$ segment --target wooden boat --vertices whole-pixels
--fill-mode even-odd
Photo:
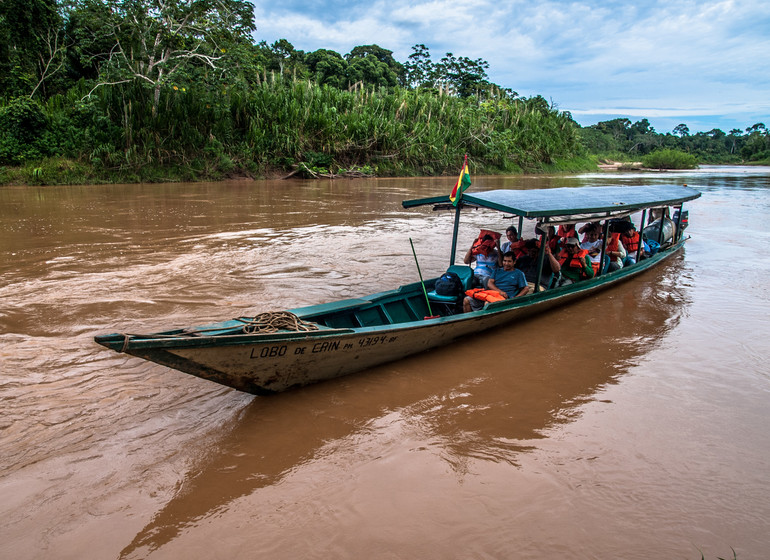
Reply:
[[[670,240],[657,239],[660,248],[655,254],[632,265],[566,286],[531,293],[521,297],[486,304],[483,309],[469,313],[455,313],[455,305],[446,303],[446,297],[431,294],[436,278],[359,298],[348,299],[252,317],[243,317],[214,324],[142,335],[118,333],[97,336],[94,341],[108,348],[148,360],[246,392],[264,395],[348,374],[424,351],[470,335],[533,315],[593,294],[652,268],[682,248],[685,241],[681,226],[687,214],[682,207],[684,202],[700,197],[699,191],[686,186],[656,185],[633,187],[592,187],[533,190],[495,190],[463,195],[456,207],[451,205],[447,196],[403,201],[405,209],[428,204],[455,212],[450,265],[469,282],[473,277],[470,267],[454,265],[459,219],[463,208],[488,208],[525,219],[537,220],[537,227],[605,220],[605,240],[610,221],[642,211],[639,231],[644,231],[647,209],[675,207],[676,233]],[[543,267],[544,253],[541,249],[539,264]]]

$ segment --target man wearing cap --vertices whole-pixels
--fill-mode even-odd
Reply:
[[[574,237],[569,237],[563,240],[563,244],[564,248],[560,254],[559,263],[561,267],[561,278],[558,285],[562,286],[571,284],[580,280],[591,278],[594,276],[594,272],[588,251],[580,248],[578,239]]]

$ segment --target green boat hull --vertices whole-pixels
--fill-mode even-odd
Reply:
[[[682,248],[684,241],[634,265],[575,284],[486,305],[481,311],[463,314],[446,314],[433,318],[425,318],[429,313],[421,285],[417,283],[367,297],[289,310],[303,321],[317,325],[318,329],[308,332],[282,331],[266,334],[248,334],[243,332],[243,323],[236,320],[193,328],[143,335],[112,334],[95,337],[96,342],[106,347],[141,358],[245,392],[261,395],[274,393],[346,375],[422,352],[462,338],[526,318],[592,295],[621,282],[626,281],[666,260]],[[429,290],[435,280],[426,282]]]

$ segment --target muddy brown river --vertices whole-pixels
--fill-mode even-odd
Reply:
[[[551,177],[474,177],[471,189],[686,183],[704,194],[689,204],[691,237],[684,252],[640,277],[575,304],[452,345],[353,375],[271,397],[255,397],[99,347],[92,336],[112,332],[147,332],[364,295],[419,280],[408,240],[413,239],[424,277],[438,276],[448,264],[452,217],[427,207],[403,211],[400,200],[448,193],[453,178],[0,188],[0,559],[22,559],[488,559],[729,558],[756,559],[770,556],[770,221],[770,168],[707,167],[691,172],[656,174],[599,174]],[[460,259],[480,226],[503,231],[511,220],[490,211],[468,212],[461,229]]]

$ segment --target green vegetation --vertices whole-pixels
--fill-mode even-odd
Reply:
[[[747,133],[713,131],[704,137],[679,130],[676,135],[658,135],[645,120],[632,124],[624,118],[582,128],[539,96],[527,98],[488,81],[488,63],[448,53],[436,62],[425,45],[416,45],[405,64],[394,60],[392,52],[377,45],[359,45],[344,55],[323,48],[306,54],[284,39],[271,44],[253,42],[253,6],[245,0],[189,0],[169,3],[158,0],[4,0],[0,5],[0,159],[0,182],[33,184],[193,180],[245,176],[335,176],[439,174],[456,173],[463,154],[468,153],[474,173],[579,171],[594,168],[597,155],[636,160],[658,148],[677,149],[704,161],[761,161],[770,157],[770,140],[763,124],[754,125]]]
[[[590,168],[573,121],[539,96],[524,98],[487,81],[486,62],[448,54],[435,63],[425,45],[417,45],[405,65],[394,60],[392,52],[375,45],[358,46],[345,56],[323,49],[305,54],[286,41],[254,44],[249,37],[254,28],[252,5],[241,0],[193,0],[174,4],[151,0],[8,0],[0,6],[0,42],[6,50],[0,66],[7,78],[0,85],[0,167],[2,182],[45,183],[190,180],[245,175],[391,175],[455,173],[465,152],[470,156],[474,172],[507,172]]]
[[[660,149],[642,157],[642,162],[645,168],[664,169],[692,169],[697,167],[697,159],[694,155],[683,152],[679,150],[667,149]]]
[[[743,131],[734,128],[727,134],[718,129],[691,135],[687,126],[683,124],[678,125],[671,133],[661,134],[656,132],[646,118],[632,124],[628,118],[618,118],[580,129],[581,140],[587,151],[608,160],[619,161],[642,161],[645,166],[671,169],[667,165],[659,165],[644,157],[659,151],[669,152],[673,150],[692,156],[696,163],[719,164],[770,163],[770,134],[763,123],[757,123]],[[686,160],[679,161],[671,154],[667,154],[668,161],[661,162],[670,165],[683,165],[688,169],[693,162]]]
[[[131,106],[114,90],[105,90],[98,99],[84,104],[77,95],[53,96],[44,106],[28,99],[17,99],[0,109],[0,127],[10,122],[0,142],[0,155],[6,163],[44,169],[31,181],[29,171],[15,175],[24,182],[71,182],[78,179],[72,169],[82,170],[87,181],[152,181],[224,177],[230,175],[261,175],[270,171],[311,176],[322,174],[358,174],[399,175],[455,172],[459,154],[468,153],[475,167],[474,172],[531,171],[564,164],[582,151],[575,128],[567,117],[550,108],[542,98],[522,99],[494,98],[483,101],[398,88],[378,89],[355,88],[350,91],[304,81],[269,76],[249,90],[225,89],[211,93],[191,85],[162,97],[155,117],[151,103]],[[123,128],[114,121],[128,110]]]

